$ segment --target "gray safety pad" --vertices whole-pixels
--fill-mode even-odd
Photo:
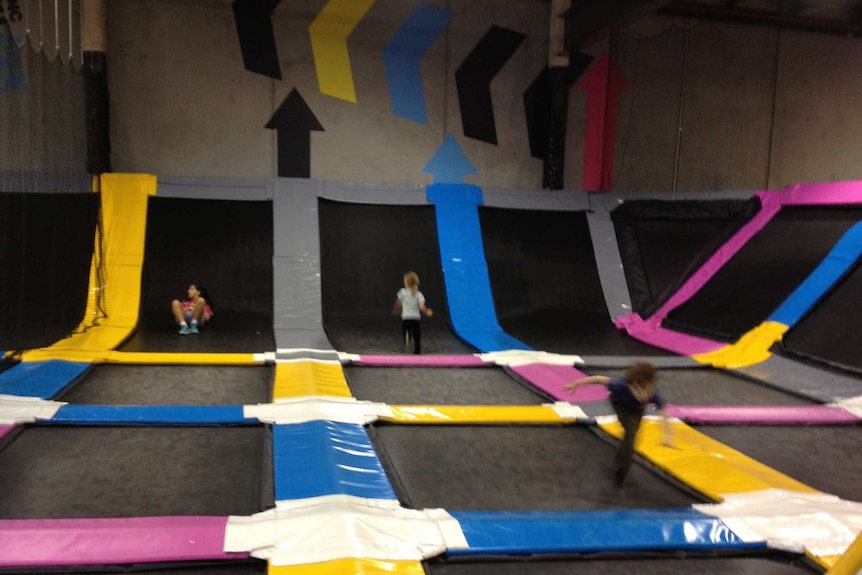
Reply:
[[[826,403],[848,398],[862,396],[862,379],[826,371],[785,357],[774,355],[769,359],[757,365],[732,371],[785,391]]]
[[[319,196],[330,200],[385,205],[385,204],[406,205],[427,204],[427,195],[425,186],[406,186],[371,184],[332,183],[320,182]]]
[[[615,230],[609,213],[622,202],[613,196],[592,194],[590,203],[592,207],[587,218],[591,236],[597,269],[605,300],[611,320],[632,313],[632,305]]]
[[[271,191],[268,180],[260,179],[218,178],[204,178],[165,176],[158,176],[157,195],[161,197],[210,199],[217,200],[245,200],[250,201],[271,199]]]
[[[678,201],[693,200],[693,201],[716,200],[746,200],[752,197],[756,193],[752,191],[731,191],[678,192],[648,192],[626,193],[616,194],[612,196],[621,201],[640,200],[655,200]]]
[[[535,191],[492,189],[483,189],[483,205],[491,207],[539,210],[558,210],[581,211],[590,209],[590,199],[587,194],[580,192],[560,191],[556,192],[548,191]]]
[[[583,361],[583,367],[596,368],[625,368],[636,362],[641,361],[648,362],[660,369],[669,368],[712,368],[710,366],[699,363],[690,357],[679,356],[580,356]],[[576,370],[581,364],[575,365]]]

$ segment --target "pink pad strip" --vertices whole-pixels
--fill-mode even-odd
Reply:
[[[250,556],[246,553],[224,553],[224,542],[227,517],[179,516],[105,519],[62,519],[0,520],[0,567],[98,565],[203,560],[245,559]]]
[[[14,429],[14,426],[8,425],[0,425],[0,440],[1,440]]]
[[[601,401],[605,400],[610,396],[606,386],[602,385],[587,385],[581,387],[573,394],[559,390],[561,387],[577,379],[585,377],[583,373],[570,366],[539,364],[531,364],[517,367],[512,367],[511,370],[534,386],[553,398],[577,403]]]
[[[798,424],[849,424],[859,422],[857,417],[843,409],[820,405],[804,406],[678,406],[670,405],[666,407],[669,414],[690,423],[763,424],[787,425]]]
[[[361,355],[359,361],[354,363],[359,365],[370,366],[387,366],[396,367],[400,366],[411,367],[483,367],[494,365],[484,361],[476,355],[463,355]]]
[[[828,205],[862,203],[862,181],[848,181],[842,182],[803,184],[798,184],[779,191],[783,205]]]
[[[634,313],[627,316],[618,318],[615,323],[618,328],[623,329],[632,337],[656,347],[682,355],[692,355],[711,352],[722,348],[725,344],[677,332],[660,327],[657,318],[654,316],[647,320],[643,320],[638,314]]]

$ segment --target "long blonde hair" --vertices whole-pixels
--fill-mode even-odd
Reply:
[[[418,289],[419,283],[419,277],[414,271],[410,271],[405,273],[403,277],[405,285],[410,288],[414,294]]]

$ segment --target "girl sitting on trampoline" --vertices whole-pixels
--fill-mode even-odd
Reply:
[[[425,314],[428,318],[433,315],[433,310],[425,306],[425,296],[418,290],[419,282],[418,275],[413,271],[403,274],[404,287],[397,292],[392,314],[400,314],[402,319],[402,337],[407,345],[411,336],[414,343],[414,354],[421,354],[421,315]]]
[[[599,375],[588,376],[572,382],[562,387],[563,391],[575,392],[580,385],[593,384],[605,384],[610,392],[610,399],[612,406],[623,429],[623,439],[614,459],[614,485],[620,488],[630,468],[634,453],[635,440],[646,408],[651,402],[659,408],[665,425],[664,436],[664,444],[672,448],[672,437],[664,402],[656,388],[655,381],[657,377],[655,367],[647,362],[637,362],[630,366],[622,377],[610,377]]]
[[[192,334],[199,334],[199,328],[213,317],[213,313],[209,296],[205,287],[195,283],[191,283],[188,288],[188,299],[182,300],[174,299],[171,304],[173,316],[180,327],[179,332],[180,335]]]

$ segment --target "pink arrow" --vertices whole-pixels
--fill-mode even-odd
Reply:
[[[577,87],[587,91],[587,113],[585,134],[583,180],[583,191],[611,190],[612,186],[618,98],[620,91],[628,91],[629,87],[616,65],[610,61],[609,53],[605,52],[598,58]]]

